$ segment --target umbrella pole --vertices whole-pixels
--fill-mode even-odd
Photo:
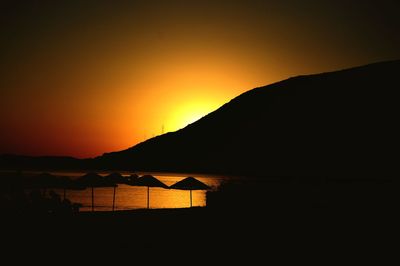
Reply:
[[[92,189],[92,213],[94,210],[94,190],[93,185],[91,189]]]
[[[112,211],[114,211],[115,203],[115,196],[116,192],[116,188],[114,185],[113,199]]]
[[[150,200],[149,191],[149,187],[147,187],[147,207],[149,210],[149,198]]]
[[[190,207],[192,207],[192,190],[190,190]]]

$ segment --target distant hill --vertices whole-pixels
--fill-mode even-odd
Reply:
[[[398,125],[399,117],[400,61],[389,61],[333,72],[295,77],[263,87],[256,88],[244,93],[196,122],[180,130],[153,138],[122,151],[108,153],[93,159],[80,160],[67,157],[36,157],[0,156],[0,169],[23,169],[27,168],[44,169],[54,168],[71,169],[109,169],[154,171],[195,172],[244,175],[278,176],[330,175],[351,176],[395,176],[399,173],[397,160],[399,132]]]
[[[22,170],[36,170],[40,171],[51,170],[75,170],[84,169],[88,167],[91,160],[89,159],[82,160],[71,157],[61,156],[40,156],[36,157],[32,156],[25,156],[10,154],[0,155],[0,169],[11,170],[15,171]]]
[[[390,61],[327,73],[295,77],[270,85],[253,89],[240,95],[210,114],[180,130],[153,138],[126,150],[106,154],[95,159],[95,164],[113,168],[159,171],[202,172],[233,174],[247,174],[268,176],[309,175],[394,175],[399,172],[395,156],[399,149],[398,144],[399,133],[398,124],[399,119],[400,61]]]

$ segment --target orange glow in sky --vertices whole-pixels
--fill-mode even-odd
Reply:
[[[125,149],[154,136],[182,128],[221,106],[245,91],[297,75],[322,72],[394,58],[399,53],[396,36],[387,25],[380,31],[379,19],[374,20],[359,12],[359,5],[320,4],[324,1],[289,5],[279,1],[135,1],[114,4],[110,1],[100,2],[96,5],[71,2],[15,5],[11,2],[2,6],[0,64],[0,116],[1,126],[0,152],[33,155],[66,155],[78,157],[94,157],[103,153]]]

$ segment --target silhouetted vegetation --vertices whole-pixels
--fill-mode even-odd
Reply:
[[[0,195],[0,212],[4,215],[31,215],[35,216],[42,215],[70,215],[79,211],[80,204],[72,203],[67,199],[63,199],[56,193],[52,190],[45,192],[38,189],[34,189],[29,191],[19,190],[15,190],[7,192],[3,191]]]
[[[398,178],[385,178],[381,177],[373,178],[361,178],[301,177],[283,177],[267,178],[255,178],[247,180],[231,181],[222,184],[217,191],[207,191],[207,207],[223,211],[227,210],[239,212],[249,210],[292,210],[315,209],[324,209],[328,210],[343,209],[370,210],[373,209],[389,209],[398,208],[400,201],[400,197],[398,193],[400,186]]]
[[[71,214],[79,211],[80,204],[72,203],[66,198],[62,198],[51,189],[67,189],[76,188],[68,178],[64,177],[58,177],[47,173],[43,173],[38,175],[25,175],[20,172],[16,172],[14,173],[2,173],[0,177],[2,184],[0,192],[0,212],[7,214],[35,215],[54,214]]]

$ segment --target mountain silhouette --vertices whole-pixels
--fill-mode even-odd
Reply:
[[[0,168],[13,170],[30,169],[46,170],[51,169],[80,170],[122,170],[159,171],[266,176],[392,176],[399,172],[395,155],[399,149],[398,140],[399,136],[398,121],[399,114],[398,92],[400,88],[400,60],[372,64],[333,72],[293,77],[270,85],[253,89],[242,94],[208,115],[178,131],[158,136],[119,152],[106,153],[96,158],[80,160],[68,157],[35,157],[11,155],[0,156]]]
[[[397,140],[399,136],[398,123],[399,107],[397,94],[400,87],[400,61],[389,61],[332,72],[295,77],[266,86],[253,89],[242,94],[208,115],[180,130],[150,139],[126,150],[104,154],[94,160],[94,164],[108,168],[129,169],[155,171],[199,172],[247,175],[280,176],[306,175],[310,176],[353,175],[391,175],[398,172],[394,155],[398,149]]]
[[[79,159],[71,157],[63,156],[29,156],[10,154],[4,154],[0,156],[0,169],[11,170],[38,170],[42,171],[47,170],[80,170],[90,168],[93,166],[91,159]]]

